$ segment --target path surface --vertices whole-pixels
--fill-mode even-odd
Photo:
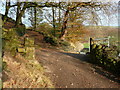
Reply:
[[[36,59],[42,64],[46,71],[46,75],[51,79],[55,86],[55,87],[60,88],[115,88],[119,87],[120,89],[120,85],[118,83],[111,80],[96,72],[95,68],[91,67],[94,66],[84,61],[87,60],[87,57],[84,55],[77,54],[65,53],[57,51],[55,51],[47,49],[40,49],[42,50],[37,49],[36,52]]]

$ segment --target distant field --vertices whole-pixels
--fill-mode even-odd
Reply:
[[[92,38],[102,38],[110,36],[115,36],[113,37],[118,38],[118,27],[114,27],[104,26],[86,26],[85,29],[87,33],[85,33],[83,37],[80,37],[84,40],[81,42],[88,41],[89,41],[90,36]],[[117,40],[116,38],[115,42]]]
[[[84,48],[89,48],[89,39],[90,37],[95,38],[102,38],[110,36],[114,37],[110,39],[110,43],[111,45],[115,45],[116,43],[117,41],[118,43],[118,27],[114,27],[104,26],[88,26],[87,25],[86,30],[89,32],[85,34],[83,38],[82,36],[83,41],[80,42],[83,42]]]
[[[89,43],[83,43],[84,47],[85,48],[89,48]]]
[[[92,37],[102,37],[113,36],[117,36],[118,34],[118,28],[117,27],[113,27],[103,26],[104,27],[100,26],[102,27],[98,26],[100,27],[88,27],[87,29],[89,32],[89,36]]]

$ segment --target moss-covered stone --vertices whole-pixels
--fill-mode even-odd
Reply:
[[[26,59],[31,60],[35,59],[35,47],[26,47],[26,57],[25,55]]]
[[[3,50],[6,49],[4,50],[10,51],[13,56],[15,56],[17,51],[17,48],[21,46],[21,40],[20,42],[19,37],[16,32],[15,29],[10,29],[8,30],[3,28],[3,33],[2,31],[3,38],[2,36],[3,44]]]
[[[26,52],[25,48],[20,48],[19,46],[18,51],[20,53],[25,53]]]
[[[92,47],[92,51],[91,49],[90,56],[92,57],[92,61],[90,62],[95,63],[96,63],[96,64],[104,66],[106,69],[112,72],[118,72],[120,71],[119,67],[120,68],[119,64],[120,65],[119,63],[118,65],[119,61],[118,52],[117,48],[113,46],[114,47],[108,47],[104,45],[99,45],[93,44]],[[119,74],[120,74],[120,73],[117,73]]]
[[[98,49],[102,49],[102,45],[100,45],[96,48]]]
[[[34,38],[28,37],[27,37],[25,39],[25,45],[26,47],[30,47],[34,46]]]
[[[92,47],[92,49],[95,49],[97,45],[95,44],[93,44]]]
[[[105,51],[111,50],[111,48],[107,47],[106,46]]]

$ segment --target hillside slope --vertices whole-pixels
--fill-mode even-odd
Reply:
[[[44,75],[44,69],[41,65],[36,59],[30,60],[26,60],[20,53],[16,53],[16,55],[15,56],[11,56],[13,55],[11,51],[8,51],[15,48],[13,47],[19,47],[17,42],[19,42],[23,41],[26,36],[27,32],[25,35],[23,31],[21,36],[20,37],[19,32],[21,33],[19,30],[20,30],[24,31],[25,27],[26,26],[22,24],[20,25],[16,28],[15,25],[15,21],[10,18],[8,18],[7,22],[4,23],[3,28],[3,41],[5,41],[6,45],[3,50],[4,51],[3,56],[4,54],[3,59],[4,64],[3,67],[4,67],[2,81],[3,79],[3,88],[52,88],[53,86],[52,82],[49,79],[49,78]],[[36,41],[41,43],[43,42],[39,40],[42,40],[43,35],[41,34],[40,34],[35,38],[39,39]],[[29,32],[29,37],[34,37],[30,34]],[[31,33],[35,33],[37,36],[36,32],[32,32],[31,30]],[[35,40],[35,44],[37,44],[36,42]],[[18,52],[15,50],[14,50],[14,51]],[[7,46],[10,45],[12,46]],[[5,48],[7,47],[8,49]],[[18,32],[16,32],[17,30]],[[22,44],[21,42],[20,44]],[[15,45],[17,46],[14,46]]]

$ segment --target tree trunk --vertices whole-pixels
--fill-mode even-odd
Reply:
[[[60,1],[59,4],[59,28],[61,25],[60,20],[61,22],[61,18],[60,15],[61,17],[60,6]]]
[[[21,10],[20,5],[21,5],[19,1],[17,3],[17,7],[16,20],[16,26],[18,26],[20,21],[20,14],[19,16],[20,12],[20,8]]]
[[[53,19],[53,25],[54,33],[54,37],[56,35],[55,28],[56,30],[55,25],[55,12],[53,7],[52,7]]]
[[[37,22],[37,10],[35,6],[34,8],[34,30],[36,30]]]
[[[66,12],[65,13],[65,14],[62,27],[61,32],[61,34],[59,38],[64,40],[65,38],[65,34],[66,36],[67,30],[66,32],[68,18],[69,12],[69,10],[70,12],[69,7]]]
[[[70,10],[73,11],[77,8],[76,7],[80,5],[82,3],[78,3],[76,6],[69,8],[71,7],[68,7],[66,12],[65,13],[65,14],[62,27],[61,32],[61,34],[59,38],[64,40],[65,38],[65,36],[67,32],[66,30],[67,26],[68,17]]]
[[[5,22],[7,18],[8,13],[10,8],[10,2],[6,2],[6,7],[5,14],[3,18],[4,23]]]
[[[26,4],[24,5],[22,11],[20,7],[21,4],[18,4],[17,12],[16,21],[16,26],[18,26],[21,22],[22,24],[22,17],[26,9]],[[19,3],[19,2],[18,1],[18,3]]]

